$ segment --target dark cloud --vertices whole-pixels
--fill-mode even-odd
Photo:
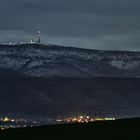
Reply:
[[[19,0],[2,0],[0,7],[0,18],[1,16],[0,25],[0,41],[10,41],[8,40],[16,41],[27,40],[31,38],[39,28],[42,32],[42,38],[43,42],[55,43],[63,45],[80,47],[97,49],[132,50],[140,50],[140,40],[139,42],[140,34],[140,17],[139,19],[140,11],[140,1],[136,0],[81,0]]]

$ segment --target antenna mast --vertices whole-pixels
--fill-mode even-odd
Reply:
[[[40,45],[41,41],[41,31],[39,29],[38,34],[38,42]]]

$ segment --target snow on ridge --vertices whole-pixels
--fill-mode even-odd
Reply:
[[[86,73],[85,75],[79,71],[77,71],[77,70],[70,67],[65,67],[67,66],[61,67],[52,67],[54,66],[47,68],[42,67],[29,69],[30,70],[24,71],[25,76],[26,75],[36,77],[48,77],[55,76],[70,77],[86,77]]]
[[[112,60],[110,63],[111,66],[121,69],[127,70],[131,70],[137,67],[138,65],[139,67],[140,62],[136,61],[130,61],[126,62],[121,60]]]
[[[17,59],[12,59],[8,57],[1,57],[0,55],[0,66],[1,68],[5,68],[9,69],[16,70],[20,69],[22,66],[23,65],[29,60],[27,59],[22,59],[22,61],[21,61]]]
[[[54,49],[48,48],[50,49],[30,48],[24,48],[24,47],[19,49],[11,47],[12,48],[7,48],[1,49],[0,47],[0,67],[2,68],[6,68],[11,69],[17,71],[20,69],[23,74],[33,76],[45,76],[45,77],[58,75],[56,76],[72,76],[76,77],[89,76],[89,75],[95,77],[93,76],[112,75],[108,72],[108,68],[109,69],[113,71],[115,69],[111,69],[110,66],[119,69],[124,70],[124,72],[127,70],[131,70],[132,72],[133,73],[129,75],[139,76],[140,78],[140,74],[135,72],[139,67],[140,65],[140,54],[130,53],[132,54],[123,53],[119,53],[115,54],[111,52],[103,52],[93,51],[89,52],[85,51],[66,49]],[[116,70],[114,73],[117,74]]]

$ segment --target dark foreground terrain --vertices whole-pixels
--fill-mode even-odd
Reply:
[[[21,117],[26,116],[37,116],[41,117],[43,116],[47,117],[52,118],[56,116],[72,116],[80,114],[86,114],[90,116],[94,115],[98,116],[112,116],[124,118],[129,117],[136,117],[140,116],[140,78],[92,78],[88,79],[82,78],[64,78],[60,77],[48,78],[30,78],[14,77],[10,76],[7,78],[4,77],[4,72],[0,72],[0,111],[1,115],[5,116],[9,116],[13,114],[13,115]]]
[[[140,139],[140,119],[138,118],[136,119],[131,119],[119,120],[106,122],[102,122],[83,124],[69,124],[57,125],[47,126],[28,128],[17,129],[5,130],[0,132],[0,140],[25,140],[29,139],[34,140],[72,140],[76,139],[77,140],[110,140],[108,139],[115,140],[136,140]]]

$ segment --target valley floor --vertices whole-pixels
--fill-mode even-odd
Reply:
[[[37,127],[29,128],[14,129],[1,131],[0,134],[0,139],[5,140],[28,140],[26,139],[35,140],[136,140],[140,139],[140,119],[138,118],[134,119],[128,119],[112,121],[104,122],[89,123],[81,124],[68,124],[54,125]]]

